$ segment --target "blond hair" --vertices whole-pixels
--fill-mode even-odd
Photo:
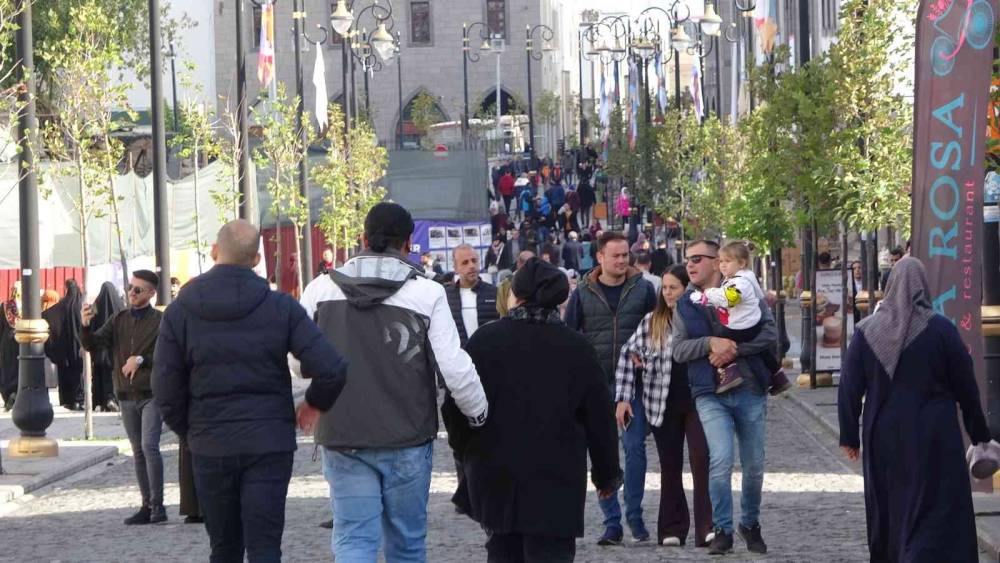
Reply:
[[[744,268],[750,267],[751,259],[751,250],[747,243],[740,241],[736,241],[732,242],[729,242],[720,249],[720,253],[730,259],[742,262]]]

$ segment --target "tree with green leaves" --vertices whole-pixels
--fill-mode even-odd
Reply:
[[[276,216],[277,250],[276,281],[281,287],[281,271],[283,263],[281,218],[286,217],[294,226],[296,256],[301,257],[301,229],[308,218],[309,210],[308,200],[300,194],[297,172],[300,161],[305,157],[306,146],[302,139],[313,139],[314,132],[308,115],[304,116],[302,123],[304,132],[296,127],[296,113],[299,97],[288,98],[284,83],[278,83],[276,98],[255,112],[263,132],[261,143],[254,152],[254,160],[258,167],[271,169],[271,176],[267,183],[266,188],[272,199],[270,211]],[[297,276],[299,295],[303,289],[301,276]]]
[[[144,0],[32,0],[33,12],[33,37],[36,48],[39,52],[53,47],[79,28],[72,22],[74,11],[84,6],[100,11],[112,24],[103,29],[93,31],[101,43],[112,43],[119,46],[119,64],[109,71],[117,72],[125,68],[131,69],[141,81],[147,79],[149,72],[149,51],[148,2]],[[58,95],[60,77],[57,67],[51,62],[39,56],[36,60],[35,70],[37,75],[39,104],[43,114],[51,110],[50,105]],[[171,18],[168,14],[168,7],[165,1],[161,7],[163,44],[168,45],[182,29],[198,25],[187,17]],[[12,42],[2,44],[6,60],[14,60],[14,46]],[[0,85],[7,87],[11,85],[11,77],[3,75],[0,79]]]
[[[545,90],[535,101],[534,116],[538,124],[543,125],[546,131],[546,138],[550,140],[550,147],[554,147],[555,143],[551,141],[553,138],[553,125],[558,123],[561,99],[559,95],[552,91]]]
[[[330,146],[326,162],[313,170],[313,180],[326,191],[318,225],[336,256],[339,248],[350,249],[355,246],[363,232],[363,222],[369,210],[386,197],[386,190],[378,184],[385,174],[388,163],[388,154],[385,148],[378,145],[377,138],[370,125],[361,123],[349,130],[347,145],[341,132],[332,130],[327,133]],[[340,105],[332,105],[329,119],[335,123],[343,119]]]
[[[75,193],[68,194],[77,213],[81,255],[85,281],[90,279],[89,227],[92,220],[111,216],[118,240],[126,284],[128,270],[118,211],[119,196],[115,192],[114,183],[124,151],[122,143],[111,135],[122,125],[114,117],[113,111],[128,107],[126,92],[129,84],[109,81],[109,74],[122,65],[122,47],[114,35],[107,32],[115,23],[97,0],[70,7],[66,16],[67,34],[39,50],[40,60],[45,61],[54,77],[51,102],[56,114],[47,124],[43,133],[47,149],[54,159],[66,161],[70,165],[54,167],[55,174],[73,178],[78,185]],[[85,438],[93,438],[90,364],[89,355],[84,354]]]
[[[181,82],[186,91],[194,94],[185,97],[180,106],[180,130],[171,140],[171,146],[177,148],[179,158],[191,159],[193,163],[193,171],[195,239],[195,245],[198,258],[198,273],[202,274],[204,257],[201,229],[200,190],[200,170],[202,161],[217,158],[221,152],[222,148],[216,136],[217,119],[214,110],[202,102],[199,98],[204,89],[191,78],[194,70],[193,64],[188,63],[186,72],[182,77]]]
[[[916,15],[917,2],[913,0],[890,2],[870,2],[866,0],[848,0],[843,3],[837,39],[828,52],[827,57],[831,109],[835,116],[835,124],[826,147],[827,165],[816,172],[831,188],[828,193],[836,203],[837,218],[845,220],[849,228],[869,232],[886,227],[893,227],[904,233],[909,231],[910,207],[909,193],[912,169],[912,146],[911,142],[912,104],[903,95],[912,91],[913,45],[914,38],[911,23]]]
[[[216,139],[218,146],[218,160],[221,165],[218,174],[216,187],[210,190],[210,196],[217,210],[219,223],[223,225],[239,217],[239,207],[242,201],[242,196],[240,191],[238,165],[241,154],[241,147],[237,141],[239,134],[237,117],[228,101],[222,105],[224,113],[219,121],[222,127],[224,134]]]
[[[55,167],[55,173],[75,178],[78,188],[72,199],[78,218],[82,261],[86,272],[89,267],[88,227],[92,219],[106,217],[110,211],[116,215],[118,198],[114,191],[114,179],[123,150],[120,142],[110,135],[122,125],[114,120],[112,111],[128,107],[126,92],[129,84],[112,84],[107,74],[122,64],[121,47],[105,29],[115,24],[97,1],[76,6],[68,11],[68,32],[61,40],[52,42],[39,53],[56,78],[52,101],[56,116],[47,123],[44,132],[47,149],[53,158],[70,162],[71,166]],[[118,218],[114,216],[120,249],[124,253]]]
[[[442,121],[442,116],[436,100],[432,95],[426,92],[420,92],[411,103],[410,114],[410,119],[413,126],[421,136],[421,143],[424,148],[428,149],[433,148],[431,141],[428,135],[430,127]]]

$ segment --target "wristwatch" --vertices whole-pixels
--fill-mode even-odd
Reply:
[[[141,366],[144,362],[144,357],[140,355],[141,356],[136,356],[136,362],[137,366]]]

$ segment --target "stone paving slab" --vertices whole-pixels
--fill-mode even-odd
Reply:
[[[20,435],[20,431],[12,422],[10,412],[0,412],[0,453],[4,474],[0,475],[0,506],[29,493],[75,475],[94,466],[113,459],[120,455],[131,455],[131,447],[118,413],[93,413],[94,440],[84,440],[84,413],[71,411],[55,405],[53,422],[46,432],[47,437],[54,439],[59,443],[59,456],[51,458],[12,459],[6,455],[9,441]],[[303,395],[310,382],[299,378],[293,378],[293,395],[297,399]],[[162,439],[163,449],[176,449],[176,436],[165,427]],[[50,402],[54,405],[58,404],[58,395],[56,389],[50,389]]]
[[[797,389],[787,395],[789,402],[797,407],[818,423],[819,426],[835,440],[839,440],[839,422],[837,410],[838,387],[828,387],[811,390]],[[980,548],[989,561],[1000,561],[1000,491],[993,493],[974,493],[973,498],[976,515],[977,532]]]

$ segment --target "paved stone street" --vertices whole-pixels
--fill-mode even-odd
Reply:
[[[200,526],[180,524],[177,514],[177,447],[172,440],[164,452],[168,484],[166,494],[171,522],[164,526],[127,528],[120,524],[139,502],[130,459],[123,456],[0,507],[4,537],[33,537],[27,542],[6,542],[2,561],[204,561],[208,556],[207,536]],[[740,542],[731,561],[859,561],[867,559],[861,477],[834,455],[836,444],[809,418],[786,400],[772,401],[769,409],[767,464],[762,524],[771,552],[767,557],[750,558]],[[329,560],[329,533],[317,527],[317,523],[327,517],[327,488],[318,462],[312,461],[313,448],[304,439],[296,456],[295,475],[289,492],[284,547],[286,561]],[[450,452],[444,439],[436,443],[435,468],[430,505],[428,544],[430,562],[476,561],[484,559],[483,534],[474,523],[454,512],[449,500],[455,481]],[[578,542],[578,561],[597,562],[709,559],[705,551],[691,547],[668,548],[632,543],[620,548],[598,548],[594,543],[600,531],[600,515],[594,495],[588,499],[586,536]],[[645,501],[647,525],[654,530],[658,496],[658,466],[652,440]],[[738,492],[738,473],[733,482]]]

